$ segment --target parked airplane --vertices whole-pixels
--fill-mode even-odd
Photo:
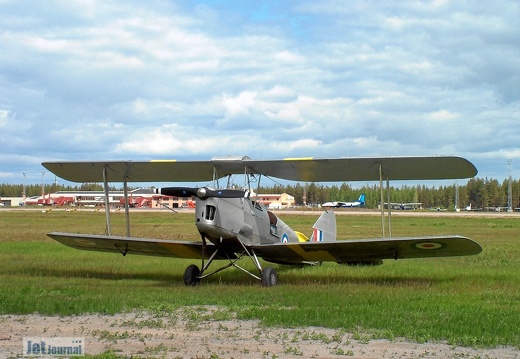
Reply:
[[[403,203],[399,202],[391,202],[390,205],[392,209],[403,210],[414,210],[421,207],[423,203],[419,202],[407,202]],[[388,203],[385,202],[384,205],[388,207]]]
[[[479,211],[479,208],[475,208],[471,206],[473,205],[471,203],[467,206],[466,206],[464,210],[467,211]]]
[[[364,206],[365,204],[365,194],[361,194],[357,200],[353,202],[339,202],[341,201],[327,202],[323,204],[322,203],[322,207],[333,208],[342,208],[357,207]]]
[[[488,211],[492,211],[499,212],[506,211],[510,208],[509,207],[499,206],[495,207],[491,206],[488,206],[484,208]]]
[[[248,157],[234,157],[214,158],[209,161],[174,161],[164,160],[144,162],[122,161],[44,162],[43,166],[58,176],[73,182],[103,182],[107,199],[110,182],[124,182],[126,236],[112,235],[110,211],[107,201],[105,234],[85,234],[54,232],[47,234],[57,241],[77,249],[118,253],[123,255],[134,254],[201,259],[201,268],[194,264],[187,267],[184,274],[184,284],[196,286],[202,279],[233,266],[261,281],[264,286],[277,285],[277,271],[271,266],[263,267],[259,259],[278,264],[312,264],[328,261],[344,264],[381,264],[383,259],[398,259],[471,255],[481,253],[481,245],[468,238],[456,235],[391,238],[390,214],[388,217],[389,234],[385,235],[384,208],[381,209],[382,223],[382,238],[348,240],[337,240],[335,213],[327,210],[316,221],[309,237],[292,229],[253,197],[251,183],[259,183],[262,175],[294,181],[325,182],[379,180],[383,199],[383,181],[386,180],[388,194],[389,180],[453,179],[473,177],[478,172],[471,162],[459,157],[435,157],[334,158],[330,159],[294,158],[279,160],[253,160]],[[171,240],[131,237],[127,186],[128,182],[192,182],[213,181],[212,187],[168,187],[157,189],[159,193],[182,197],[195,197],[195,223],[201,240]],[[245,176],[244,189],[220,188],[220,181],[226,177],[229,185],[238,174]],[[238,265],[238,260],[248,256],[258,270],[258,275]],[[209,267],[215,260],[225,260],[226,264],[211,271]]]

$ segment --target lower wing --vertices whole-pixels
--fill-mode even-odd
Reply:
[[[440,257],[473,255],[481,252],[482,248],[478,243],[468,238],[456,235],[451,236],[408,237],[377,239],[344,240],[327,242],[283,243],[267,245],[255,245],[251,247],[258,256],[268,261],[279,263],[299,263],[321,261],[330,261],[341,263],[387,259],[394,259]]]
[[[128,254],[134,254],[183,258],[199,259],[203,257],[202,252],[202,242],[196,242],[169,240],[141,238],[118,236],[83,234],[52,232],[48,236],[63,244],[77,249],[95,251],[118,253],[125,255]],[[203,258],[207,259],[216,250],[215,246],[207,243]],[[220,259],[235,258],[234,253],[228,253],[228,257],[223,251],[219,251],[214,259]]]
[[[320,261],[329,261],[341,263],[387,259],[394,259],[440,257],[473,255],[479,253],[483,250],[479,244],[468,238],[460,236],[431,236],[429,237],[407,237],[383,239],[339,240],[341,241],[318,242],[280,243],[264,245],[251,245],[247,248],[253,249],[256,255],[268,261],[279,263],[300,263]],[[132,254],[199,259],[203,257],[202,250],[202,242],[196,242],[100,235],[52,232],[47,235],[60,243],[77,249],[125,254]],[[236,254],[219,250],[214,259],[235,259]],[[204,252],[204,258],[208,258],[217,248],[212,244],[208,243]]]

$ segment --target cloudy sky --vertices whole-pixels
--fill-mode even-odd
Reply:
[[[303,1],[112,1],[108,0],[48,1],[0,0],[0,183],[22,183],[24,171],[28,182],[41,183],[41,162],[53,160],[99,160],[206,159],[226,155],[246,155],[254,159],[275,159],[287,157],[401,156],[412,155],[460,155],[475,163],[481,178],[506,179],[508,171],[507,159],[512,159],[512,177],[520,178],[520,4],[515,1]]]

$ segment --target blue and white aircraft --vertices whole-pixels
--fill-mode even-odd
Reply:
[[[365,194],[361,194],[357,200],[352,202],[343,202],[339,201],[329,202],[322,204],[322,207],[335,208],[343,208],[360,207],[365,206]]]

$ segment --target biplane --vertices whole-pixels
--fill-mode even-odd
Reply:
[[[259,185],[262,176],[293,181],[316,182],[363,181],[380,181],[382,204],[384,197],[384,181],[389,202],[389,180],[424,180],[469,178],[475,176],[477,171],[473,164],[464,158],[451,156],[417,157],[321,158],[290,158],[279,160],[256,160],[244,157],[219,157],[206,161],[177,161],[173,160],[137,161],[46,162],[41,165],[63,179],[74,182],[103,182],[107,199],[110,182],[122,182],[125,196],[126,232],[124,236],[112,235],[108,201],[105,206],[106,218],[106,235],[53,232],[47,235],[62,244],[78,249],[118,253],[122,255],[133,254],[197,259],[201,261],[200,267],[194,263],[186,268],[183,281],[187,285],[197,285],[201,280],[230,267],[239,269],[260,281],[263,286],[275,286],[279,280],[274,266],[262,266],[260,258],[269,263],[288,265],[314,264],[329,261],[341,264],[381,264],[384,259],[398,259],[473,255],[482,251],[481,246],[471,239],[458,235],[407,237],[392,238],[390,207],[385,216],[385,208],[381,205],[382,237],[353,240],[337,240],[335,213],[326,209],[319,217],[308,235],[292,229],[280,218],[256,200],[251,187]],[[212,184],[204,187],[169,187],[155,188],[156,192],[164,195],[195,198],[195,223],[201,240],[173,240],[131,237],[127,182],[199,182]],[[251,271],[238,264],[241,258],[250,258],[257,270]],[[244,176],[243,187],[231,188],[237,176]],[[225,261],[223,265],[210,267],[216,261]]]

